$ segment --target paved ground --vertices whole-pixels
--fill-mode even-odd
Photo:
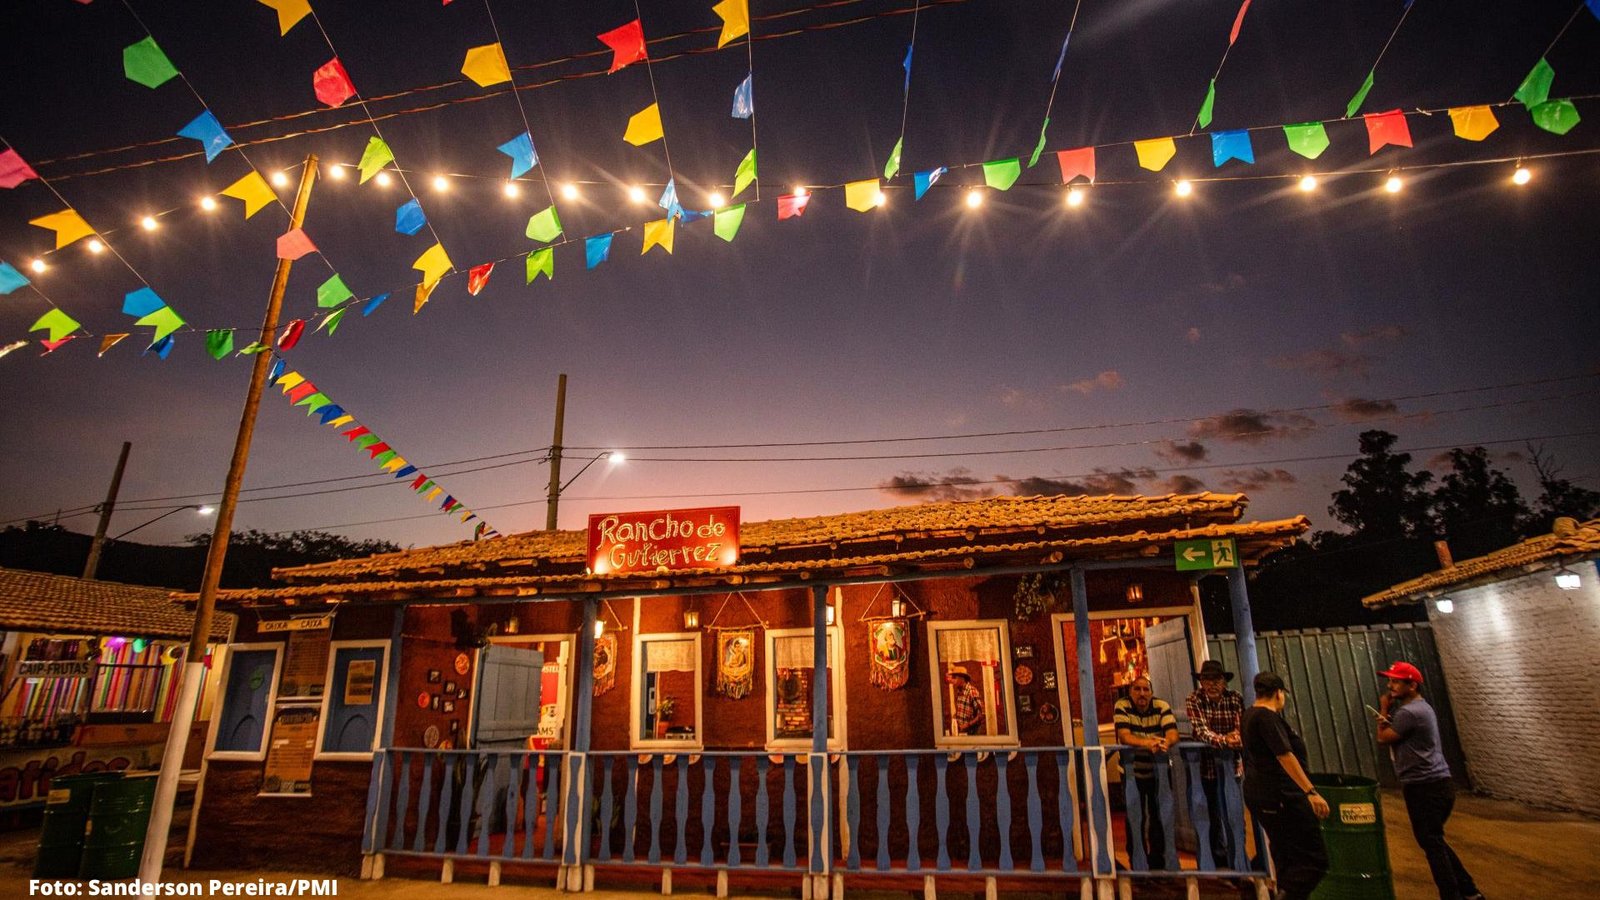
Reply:
[[[1463,796],[1448,827],[1451,842],[1490,900],[1540,896],[1554,898],[1600,897],[1600,867],[1595,866],[1595,848],[1600,845],[1600,821],[1573,815],[1538,811],[1513,803]],[[549,887],[507,877],[505,887],[486,888],[483,875],[463,872],[455,885],[439,885],[435,869],[412,878],[391,877],[375,883],[343,878],[338,884],[338,897],[359,900],[491,900],[506,896],[536,900],[564,896]],[[1410,835],[1404,808],[1398,794],[1385,794],[1384,807],[1398,900],[1430,900],[1436,896],[1425,862]],[[0,834],[0,897],[29,897],[28,882],[39,832],[35,830]],[[298,876],[289,873],[169,871],[165,878],[175,881],[254,881],[261,878],[276,882]],[[636,900],[656,894],[653,885],[641,883],[629,890],[608,890],[589,895],[599,900]],[[909,898],[921,891],[850,891],[850,898]],[[798,897],[798,891],[740,891],[739,896]],[[707,887],[679,882],[677,895],[706,896]],[[1183,896],[1167,891],[1136,889],[1136,897]],[[970,892],[953,885],[940,896],[971,897]],[[1235,897],[1235,891],[1207,890],[1205,897]]]

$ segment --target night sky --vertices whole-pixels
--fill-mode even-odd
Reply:
[[[568,476],[602,448],[626,448],[626,465],[597,464],[567,489],[560,524],[577,529],[589,512],[737,504],[748,521],[998,493],[1247,491],[1255,519],[1304,513],[1328,528],[1327,500],[1365,427],[1396,431],[1403,449],[1485,444],[1533,497],[1523,439],[1539,440],[1580,483],[1597,486],[1600,156],[1600,22],[1579,3],[1447,4],[1387,2],[1256,2],[1218,77],[1213,130],[1251,128],[1257,163],[1213,167],[1208,137],[1188,135],[1239,8],[1236,0],[1083,0],[1052,106],[1045,156],[1009,191],[964,203],[984,161],[1030,154],[1074,3],[988,0],[909,2],[752,2],[755,41],[717,49],[712,1],[640,3],[653,59],[610,74],[597,35],[636,17],[629,2],[313,2],[322,27],[364,97],[384,136],[458,269],[413,316],[411,263],[433,240],[392,228],[406,188],[319,179],[305,229],[322,252],[295,263],[282,318],[309,322],[287,362],[503,533],[541,527],[557,373],[568,373],[566,444]],[[8,41],[0,133],[128,262],[72,244],[35,277],[25,265],[50,247],[50,233],[26,224],[63,206],[38,180],[0,194],[0,259],[20,268],[88,333],[42,359],[38,342],[0,358],[0,522],[87,508],[102,498],[122,440],[134,445],[112,534],[220,491],[250,370],[247,358],[210,359],[203,330],[236,326],[238,347],[258,328],[287,214],[274,204],[245,222],[235,200],[208,214],[196,204],[251,170],[297,172],[307,152],[348,167],[374,133],[357,102],[319,112],[310,74],[333,55],[312,17],[279,38],[273,10],[251,0],[192,2],[27,0],[0,11]],[[436,511],[272,390],[263,403],[236,529],[316,529],[419,545],[469,539],[472,527]],[[641,224],[662,214],[625,196],[638,183],[654,201],[671,173],[686,209],[705,209],[751,145],[751,126],[728,111],[752,55],[760,196],[731,245],[712,236],[709,219],[679,226],[674,253],[640,256]],[[1543,53],[1586,120],[1564,137],[1537,130],[1520,104],[1495,108],[1500,130],[1476,144],[1454,137],[1446,107],[1505,103]],[[1291,154],[1277,125],[1338,117],[1387,43],[1364,113],[1406,108],[1415,147],[1369,151],[1362,121],[1330,122],[1331,147],[1315,162]],[[120,49],[147,36],[140,21],[239,143],[207,166],[192,140],[163,142],[203,109],[181,78],[151,90],[123,78]],[[541,163],[505,198],[509,160],[494,148],[524,129],[512,94],[461,80],[465,50],[495,41],[493,12],[520,92]],[[546,183],[580,185],[581,200],[555,199],[566,230],[552,281],[523,284],[526,218],[550,204]],[[130,267],[191,324],[163,362],[120,306],[142,284]],[[360,298],[395,292],[370,318],[353,309],[332,338],[317,332],[316,287],[335,270]],[[839,184],[880,175],[905,113],[903,166],[879,211],[849,211]],[[1098,144],[1098,178],[1082,208],[1068,208],[1054,151]],[[0,298],[0,346],[21,339],[47,303],[27,287]],[[652,102],[652,74],[667,141],[634,148],[620,139],[629,116]],[[1130,141],[1179,135],[1177,157],[1160,173],[1139,168]],[[139,532],[139,540],[171,542],[210,524],[185,511]],[[629,226],[599,269],[585,272],[582,237]],[[778,222],[774,198],[802,184],[815,192],[804,217]],[[480,296],[467,295],[465,268],[504,259]],[[911,171],[951,168],[921,202],[912,200]],[[916,22],[909,103],[901,65]],[[891,439],[1047,430],[1042,433],[916,441]],[[96,359],[102,334],[136,334]],[[1531,184],[1510,183],[1518,159],[1530,157]],[[1313,194],[1295,185],[1304,172],[1327,175]],[[1196,178],[1193,197],[1174,197],[1176,178]],[[1398,195],[1381,188],[1391,169],[1406,179]],[[168,210],[153,233],[135,223]],[[61,519],[88,532],[92,515]]]

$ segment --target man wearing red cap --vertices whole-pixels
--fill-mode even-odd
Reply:
[[[1415,665],[1402,661],[1377,674],[1388,679],[1388,691],[1381,697],[1377,726],[1377,740],[1390,748],[1395,771],[1400,781],[1414,836],[1425,855],[1442,900],[1481,900],[1482,896],[1471,876],[1445,840],[1444,827],[1452,811],[1455,794],[1451,771],[1443,754],[1436,714],[1419,692],[1424,677]]]

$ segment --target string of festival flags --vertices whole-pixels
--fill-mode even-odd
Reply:
[[[710,217],[714,235],[730,243],[739,232],[748,206],[761,202],[756,167],[752,65],[735,92],[732,117],[752,120],[752,147],[736,168],[731,196],[708,195],[709,209],[695,210],[682,206],[672,172],[658,202],[665,217],[581,238],[566,237],[544,169],[540,170],[551,205],[529,217],[524,236],[544,246],[466,268],[468,293],[477,296],[499,264],[523,257],[525,281],[555,278],[555,248],[582,243],[586,271],[608,261],[615,236],[639,228],[643,234],[641,255],[657,247],[673,253],[676,226]],[[1208,137],[1214,169],[1229,163],[1255,164],[1253,133],[1281,130],[1290,151],[1314,161],[1331,145],[1326,125],[1353,119],[1372,84],[1377,62],[1343,118],[1127,141],[1056,151],[1062,184],[1096,183],[1098,155],[1114,147],[1131,146],[1141,169],[1159,173],[1177,156],[1177,141]],[[1520,103],[1538,127],[1565,136],[1581,120],[1572,98],[1551,99],[1555,73],[1543,55],[1513,94],[1514,101],[1447,108],[1456,137],[1481,142],[1500,126],[1494,109]],[[233,351],[233,328],[192,328],[148,284],[124,296],[123,312],[153,330],[147,351],[166,359],[176,332],[205,330],[207,352],[220,360]],[[409,236],[431,227],[393,152],[375,126],[358,164],[359,182],[387,183],[393,170],[412,197],[395,211],[395,230]],[[351,306],[370,316],[395,290],[358,298],[329,262],[333,274],[317,288],[318,330],[333,336]],[[41,343],[47,355],[83,331],[80,324],[47,297],[12,264],[0,260],[0,295],[30,285],[51,307],[29,330],[47,332]],[[916,201],[953,169],[980,168],[984,187],[1005,192],[1018,183],[1025,166],[1020,156],[977,163],[933,167],[910,173]],[[154,88],[180,74],[148,34],[124,50],[124,71],[130,79]],[[904,122],[882,179],[863,179],[823,188],[842,187],[846,207],[864,213],[886,204],[885,184],[898,176],[904,136]],[[1412,147],[1408,117],[1431,112],[1395,110],[1362,114],[1371,156],[1385,147]],[[413,315],[421,311],[442,279],[460,273],[433,231],[434,242],[411,266],[422,275],[413,292]],[[484,88],[514,81],[500,41],[468,50],[461,72]],[[649,59],[641,17],[597,37],[612,51],[610,73]],[[105,237],[68,204],[67,209],[29,221],[55,233],[55,252],[86,238],[92,251]],[[323,36],[335,57],[313,74],[314,93],[329,107],[360,98],[324,29]],[[279,198],[253,163],[250,172],[219,193],[242,203],[246,220]],[[511,159],[507,193],[540,162],[519,99],[524,131],[496,148]],[[652,104],[630,117],[622,139],[638,147],[666,141],[652,75]],[[209,108],[178,132],[203,144],[208,163],[234,143]],[[744,36],[750,44],[748,0],[722,0],[712,8],[722,22],[718,48]],[[39,176],[9,144],[0,154],[0,187],[13,188]],[[312,12],[307,0],[259,0],[276,11],[282,36]],[[275,245],[279,259],[298,259],[318,249],[303,228],[280,235]],[[778,221],[803,215],[815,191],[802,186],[775,198]],[[287,352],[299,341],[309,323],[303,318],[287,323],[274,346]],[[1025,165],[1033,168],[1044,150],[1050,111],[1048,105],[1038,141]],[[904,98],[908,106],[916,16],[906,54]],[[1076,8],[1051,80],[1058,82],[1077,13]],[[1214,75],[1199,120],[1208,127],[1216,89]],[[1250,3],[1245,0],[1234,21],[1228,46],[1236,41]],[[105,334],[98,352],[102,355],[130,334]],[[753,183],[755,198],[730,206]],[[630,188],[630,200],[644,201],[642,187]],[[30,265],[36,274],[46,269],[42,256]],[[269,350],[252,342],[240,354]],[[969,191],[968,205],[981,204],[981,195]],[[26,344],[19,342],[0,348],[0,356]],[[213,211],[217,202],[206,196],[201,207]],[[577,189],[569,183],[562,192],[573,199]],[[285,173],[276,173],[273,183],[287,184]],[[328,170],[336,178],[345,170],[336,164]]]

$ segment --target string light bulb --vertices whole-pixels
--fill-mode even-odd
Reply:
[[[1194,189],[1192,182],[1186,179],[1181,179],[1174,184],[1174,193],[1179,197],[1187,197],[1192,195]]]
[[[47,265],[42,258],[35,258],[30,264],[31,270],[36,273],[42,273],[47,270]]]
[[[450,186],[448,178],[443,175],[436,175],[432,181],[432,185],[435,191],[442,192],[448,191]]]
[[[104,252],[106,248],[103,242],[96,238],[92,238],[87,243],[87,247],[90,252],[94,254],[99,254]]]
[[[384,171],[377,174],[373,180],[379,187],[387,187],[391,185],[392,179],[388,172]]]
[[[975,209],[981,206],[983,202],[983,194],[975,188],[968,191],[965,199],[966,205],[970,208]]]
[[[331,180],[343,180],[346,176],[345,167],[339,164],[329,164],[328,169],[328,175]]]
[[[1513,183],[1519,185],[1527,185],[1531,180],[1532,176],[1531,172],[1528,168],[1519,165],[1513,174],[1512,179]]]
[[[1070,207],[1081,207],[1085,201],[1085,193],[1081,188],[1073,187],[1068,190],[1065,203]]]
[[[885,192],[880,190],[875,193],[874,200],[874,206],[881,208],[887,206],[887,196]]]
[[[578,199],[580,193],[578,187],[572,183],[566,183],[561,188],[561,193],[565,200],[574,200]]]
[[[148,231],[154,231],[159,227],[159,223],[155,217],[147,215],[140,220],[141,227]]]
[[[723,207],[726,202],[725,197],[719,192],[712,192],[708,198],[708,202],[713,209],[717,209]]]
[[[206,196],[201,198],[199,204],[202,210],[209,212],[214,211],[219,207],[214,197]]]
[[[273,185],[279,187],[286,187],[289,183],[289,178],[286,172],[280,171],[273,173],[270,179]]]
[[[628,199],[635,203],[643,203],[647,201],[647,196],[644,190],[640,187],[636,185],[629,187],[627,193]]]
[[[1388,193],[1395,194],[1399,193],[1402,189],[1403,185],[1402,179],[1396,175],[1391,175],[1385,182],[1384,188]]]
[[[803,186],[796,186],[793,191],[793,195],[798,198],[803,198],[808,196],[809,192],[807,188]]]
[[[1319,185],[1319,180],[1313,175],[1307,174],[1302,176],[1298,183],[1299,189],[1303,192],[1309,193],[1315,191]]]
[[[503,192],[506,197],[511,198],[517,198],[520,194],[520,188],[515,181],[507,181],[503,187]]]

